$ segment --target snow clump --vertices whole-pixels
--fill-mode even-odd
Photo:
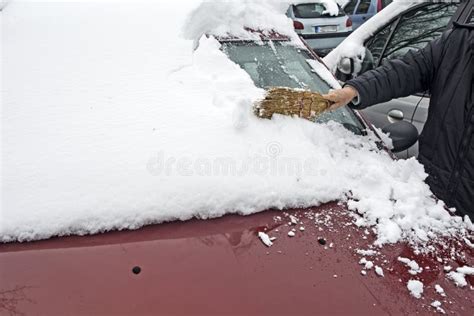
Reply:
[[[424,286],[422,282],[418,280],[409,280],[407,284],[407,287],[410,292],[411,295],[416,298],[421,298],[423,292],[423,288]]]

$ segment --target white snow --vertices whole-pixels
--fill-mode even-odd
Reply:
[[[436,308],[441,306],[441,302],[436,300],[432,302],[431,305],[431,306]]]
[[[430,305],[438,311],[439,313],[444,314],[445,314],[445,310],[442,308],[441,307],[442,303],[440,301],[434,300],[436,301],[433,301]]]
[[[271,239],[266,233],[262,232],[258,232],[258,235],[262,242],[268,247],[272,246],[273,244],[272,240]]]
[[[467,229],[472,230],[474,230],[474,222],[473,224],[469,217],[470,216],[465,215],[464,217],[464,221],[467,228]],[[470,247],[474,247],[474,246],[471,242]]]
[[[339,13],[339,8],[337,2],[334,0],[320,0],[315,2],[321,2],[322,3],[326,10],[322,12],[324,13],[322,14],[328,14],[332,16],[337,16]]]
[[[10,0],[0,0],[0,11],[4,9],[7,5],[9,1],[12,1]]]
[[[354,59],[356,72],[360,71],[361,65],[365,55],[364,42],[382,26],[388,21],[395,17],[407,8],[408,8],[424,0],[394,0],[394,1],[373,17],[367,22],[363,24],[353,32],[348,37],[326,56],[323,59],[326,64],[333,73],[336,71],[337,65],[340,60],[345,57],[349,57]]]
[[[250,31],[249,29],[260,30],[267,34],[272,31],[292,37],[296,42],[300,42],[294,30],[292,21],[283,13],[288,9],[289,2],[279,1],[256,1],[250,0],[230,1],[207,0],[203,1],[194,1],[201,4],[191,12],[187,18],[183,32],[184,37],[195,41],[205,34],[209,34],[217,36],[230,36],[254,40],[260,40],[259,35]],[[183,7],[178,5],[177,8],[184,9]]]
[[[373,256],[377,254],[377,251],[369,249],[368,250],[360,249],[356,249],[356,252],[361,255],[366,256]]]
[[[464,239],[465,242],[469,247],[474,249],[474,245],[469,239],[465,238]]]
[[[456,268],[456,271],[452,271],[448,273],[447,274],[448,279],[452,280],[455,284],[456,286],[461,287],[467,286],[467,282],[465,278],[466,275],[474,275],[474,267],[464,266]]]
[[[390,148],[390,150],[394,148],[392,139],[389,136],[389,134],[384,133],[382,130],[374,125],[372,125],[376,133],[382,140],[386,145],[389,150]]]
[[[361,258],[359,262],[359,264],[364,265],[364,269],[369,270],[374,266],[373,262],[368,260],[365,258]]]
[[[198,217],[204,219],[222,216],[229,213],[250,214],[270,208],[306,207],[337,200],[346,201],[356,217],[357,226],[375,226],[378,245],[402,240],[419,241],[420,231],[448,235],[458,232],[464,224],[445,211],[443,203],[432,199],[423,167],[414,159],[393,161],[386,152],[377,149],[375,135],[357,136],[336,123],[318,124],[295,118],[277,116],[270,120],[261,120],[252,115],[252,106],[265,92],[254,85],[247,73],[227,58],[213,37],[200,37],[203,33],[225,35],[230,32],[248,38],[255,37],[244,26],[293,34],[291,24],[280,10],[280,4],[250,1],[234,2],[207,1],[202,3],[189,1],[120,3],[116,2],[32,2],[12,1],[1,13],[2,37],[2,147],[0,237],[2,242],[42,239],[57,235],[98,233],[114,229],[134,229],[154,223]],[[296,163],[295,171],[288,171],[288,161]]]
[[[407,284],[407,287],[410,292],[411,295],[416,298],[421,298],[423,291],[423,286],[424,286],[422,282],[418,280],[409,280]]]
[[[383,277],[384,277],[384,273],[382,268],[379,266],[375,266],[375,271],[378,276]]]
[[[402,257],[398,257],[397,260],[403,263],[408,267],[410,268],[409,273],[413,275],[415,275],[422,272],[423,268],[419,266],[419,265],[415,260],[411,260],[407,258]]]
[[[474,267],[464,266],[463,267],[459,267],[455,270],[458,272],[466,275],[474,275]]]
[[[447,274],[447,277],[454,282],[456,286],[461,287],[463,287],[467,285],[467,282],[464,274],[459,272],[452,271]]]
[[[288,216],[290,217],[290,223],[296,225],[298,224],[298,218],[292,215]]]
[[[435,291],[440,295],[444,297],[445,296],[446,296],[444,289],[438,284],[436,284],[435,287]]]
[[[308,63],[323,80],[330,86],[335,89],[337,89],[342,88],[340,84],[331,73],[322,63],[312,59],[308,59],[307,61]],[[380,133],[384,135],[386,134],[382,133]]]

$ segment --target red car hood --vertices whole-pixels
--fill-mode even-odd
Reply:
[[[411,249],[403,244],[390,245],[378,250],[380,254],[370,260],[384,269],[384,277],[377,276],[372,267],[365,276],[361,274],[360,256],[355,249],[367,249],[375,237],[352,225],[344,206],[331,203],[315,208],[286,211],[268,211],[249,216],[230,215],[211,220],[194,220],[150,226],[134,231],[112,232],[99,235],[63,237],[37,242],[0,245],[0,314],[85,315],[163,315],[186,314],[209,315],[213,314],[258,315],[372,314],[376,315],[391,314],[436,313],[431,303],[437,299],[447,313],[474,315],[474,292],[471,287],[457,288],[446,277],[442,267],[448,263],[436,261],[441,255],[415,255]],[[425,270],[415,277],[424,283],[423,297],[419,299],[411,297],[405,283],[413,277],[405,265],[397,260],[398,256],[415,259]],[[473,248],[458,247],[451,263],[453,267],[474,263]],[[258,237],[258,232],[265,232],[276,239],[271,247],[266,247]],[[441,285],[446,293],[445,298],[435,292],[435,284]],[[289,225],[290,214],[298,218],[298,225]],[[287,232],[296,227],[295,237],[289,237]]]

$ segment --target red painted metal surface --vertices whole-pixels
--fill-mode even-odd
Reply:
[[[356,253],[356,248],[367,249],[372,243],[374,237],[353,225],[343,206],[332,203],[315,208],[286,211],[267,211],[249,216],[230,215],[211,220],[194,220],[149,226],[135,231],[112,232],[93,236],[71,236],[30,243],[0,244],[0,314],[83,315],[338,315],[428,314],[437,312],[429,303],[438,299],[447,312],[462,315],[474,315],[474,291],[468,287],[460,290],[445,278],[443,267],[448,262],[438,262],[436,257],[454,257],[453,267],[459,264],[473,264],[473,250],[456,244],[456,254],[452,254],[449,247],[435,255],[416,256],[407,245],[400,244],[383,247],[373,262],[383,267],[385,277],[378,277],[371,268],[364,277],[358,262],[362,256]],[[417,300],[410,296],[406,287],[407,280],[412,278],[406,266],[397,260],[398,255],[414,259],[424,267],[423,273],[417,276],[425,285],[423,297]],[[272,247],[266,247],[258,237],[259,230],[277,238]],[[442,297],[434,291],[434,284],[441,284],[448,296]],[[290,213],[298,218],[298,225],[288,225]],[[290,237],[286,233],[296,227],[296,237]],[[140,267],[139,273],[132,272],[134,267]]]

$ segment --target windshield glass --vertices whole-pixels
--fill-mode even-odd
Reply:
[[[258,87],[266,89],[273,87],[280,87],[301,88],[324,94],[328,92],[330,87],[315,71],[309,64],[307,60],[314,60],[306,50],[298,48],[283,41],[267,41],[262,44],[261,43],[238,41],[222,42],[222,49],[228,55],[230,59],[236,63],[247,72]],[[352,131],[357,134],[361,134],[364,128],[352,112],[346,107],[342,107],[334,111],[327,112],[317,118],[315,122],[325,122],[332,120],[340,123]]]

